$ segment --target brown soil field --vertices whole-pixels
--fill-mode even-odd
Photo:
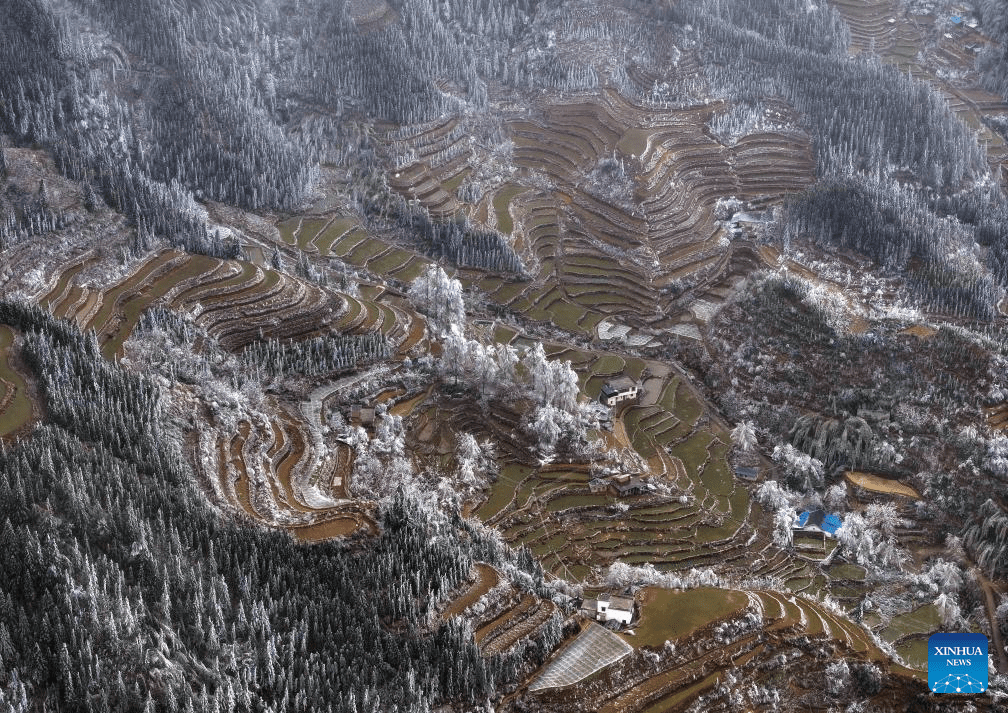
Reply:
[[[911,487],[897,481],[866,473],[850,471],[845,473],[845,479],[855,485],[870,491],[910,498],[916,500],[920,499],[920,495]]]
[[[484,563],[478,563],[474,566],[477,573],[477,579],[464,593],[450,603],[443,613],[443,618],[447,619],[460,614],[496,585],[499,581],[499,576],[494,568]]]

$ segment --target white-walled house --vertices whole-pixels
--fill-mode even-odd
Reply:
[[[584,616],[591,617],[600,622],[615,621],[625,625],[630,623],[633,617],[634,609],[634,598],[626,596],[602,594],[596,599],[584,599],[580,610]]]
[[[611,407],[623,401],[634,400],[638,398],[641,388],[641,384],[624,375],[608,381],[602,387],[599,400],[604,404]]]

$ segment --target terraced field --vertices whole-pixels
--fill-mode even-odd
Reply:
[[[1008,112],[1008,108],[1003,99],[977,86],[976,77],[977,48],[989,42],[978,30],[962,24],[949,30],[944,14],[915,15],[896,0],[830,0],[851,28],[852,52],[857,53],[872,50],[884,59],[937,87],[959,118],[976,131],[980,142],[986,146],[992,172],[998,176],[1008,153],[1008,146],[1002,136],[988,127],[983,120],[985,115],[1000,115]],[[951,82],[948,76],[965,74],[965,81]]]
[[[906,22],[896,22],[896,18],[902,14],[900,4],[895,0],[832,0],[830,4],[838,10],[851,29],[852,45],[859,51],[867,50],[873,44],[876,52],[882,53],[893,49],[897,42],[897,25],[904,26]]]
[[[355,23],[364,53],[380,62],[388,48],[368,43],[402,42],[422,60],[373,98],[363,97],[382,73],[314,72],[309,64],[339,57],[348,45],[310,46],[329,10],[321,7],[302,34],[265,44],[270,28],[290,27],[289,17],[247,18],[264,50],[226,27],[235,53],[261,59],[295,56],[299,79],[221,74],[249,91],[257,117],[279,119],[253,151],[199,154],[167,195],[192,190],[213,225],[232,229],[243,259],[223,260],[160,247],[137,257],[149,206],[119,213],[145,163],[139,135],[122,174],[109,174],[63,121],[54,155],[25,167],[2,151],[4,242],[15,222],[51,223],[49,198],[64,211],[52,241],[33,224],[9,254],[39,257],[22,275],[0,265],[0,290],[27,293],[37,304],[93,333],[107,359],[130,369],[146,368],[138,351],[162,335],[129,340],[147,309],[165,306],[196,321],[200,335],[183,361],[203,367],[161,390],[163,412],[211,505],[242,522],[281,530],[305,545],[342,537],[354,557],[367,557],[385,488],[401,480],[493,528],[505,544],[488,564],[435,546],[423,553],[392,538],[397,508],[379,544],[390,568],[404,551],[423,560],[417,578],[449,565],[421,627],[407,607],[380,602],[381,627],[420,646],[442,624],[460,625],[468,658],[495,657],[485,670],[466,659],[425,690],[439,707],[490,705],[505,711],[637,712],[838,709],[852,702],[824,696],[824,668],[837,659],[878,664],[884,692],[861,706],[922,701],[926,635],[942,626],[942,614],[924,593],[937,533],[915,505],[925,491],[868,473],[849,472],[844,518],[874,500],[892,502],[907,521],[893,527],[900,546],[914,553],[901,579],[855,563],[837,540],[799,533],[785,550],[771,541],[775,516],[752,500],[753,483],[734,478],[730,419],[756,422],[761,480],[782,474],[769,453],[796,415],[827,413],[806,396],[830,397],[798,368],[778,385],[764,380],[828,340],[849,368],[884,341],[914,303],[895,300],[911,287],[963,303],[981,282],[944,293],[940,269],[920,286],[847,250],[840,256],[803,243],[819,218],[796,222],[778,253],[774,208],[816,180],[810,126],[823,126],[757,85],[733,100],[711,99],[724,67],[703,66],[736,42],[754,64],[768,60],[769,77],[795,68],[775,66],[786,55],[805,63],[787,82],[798,104],[823,96],[801,90],[815,47],[784,45],[829,34],[815,3],[774,41],[718,21],[728,7],[688,8],[672,3],[525,3],[474,18],[452,5],[355,0],[324,31]],[[600,448],[583,462],[539,453],[528,417],[535,407],[518,389],[494,398],[449,382],[436,359],[450,350],[409,301],[407,285],[437,261],[468,291],[466,336],[521,348],[542,342],[549,358],[570,361],[584,399],[597,400],[606,381],[624,375],[641,382],[641,397],[619,406],[588,434]],[[978,137],[997,176],[1008,177],[1008,144],[989,117],[1008,114],[1008,102],[977,87],[983,36],[946,16],[974,9],[948,5],[933,14],[913,15],[925,2],[826,0],[850,27],[851,52],[928,82]],[[864,338],[857,356],[796,309],[717,320],[751,274],[764,266],[822,279],[867,309],[849,327]],[[231,356],[262,340],[298,341],[325,334],[384,335],[393,351],[385,362],[323,375],[288,374],[249,385],[227,373]],[[370,212],[393,196],[425,209],[431,218],[499,232],[522,259],[521,279],[430,258],[398,217]],[[923,211],[947,210],[946,229],[968,215],[981,244],[992,231],[969,185],[928,188],[930,178],[887,164],[902,184],[884,218],[897,234],[923,224]],[[21,335],[0,324],[0,439],[7,444],[46,416],[14,346]],[[354,691],[373,707],[423,705],[398,683],[437,670],[434,662],[362,672]],[[574,613],[576,596],[621,591],[638,604],[631,627],[612,631]],[[932,138],[889,157],[914,166],[959,141],[949,126],[901,128],[893,122],[875,138],[903,146],[908,135]],[[918,426],[901,463],[954,457],[952,446],[930,453],[932,420],[898,397],[878,407]],[[154,653],[183,687],[196,681],[215,650],[185,645]],[[869,128],[850,135],[842,110],[815,141],[818,156],[859,155]],[[935,313],[900,326],[916,346],[949,350],[968,330],[939,330]],[[204,185],[207,165],[224,160],[238,177],[263,156],[277,159],[242,191]],[[722,130],[742,103],[759,100],[765,115],[741,136]],[[118,118],[143,117],[144,82],[119,95]],[[1008,404],[982,402],[989,430],[1008,432]],[[499,257],[480,235],[465,247],[465,263]],[[479,439],[479,469],[470,479],[462,432]],[[106,204],[91,206],[91,188],[75,178],[99,172]],[[54,118],[41,113],[15,134],[22,145]],[[996,596],[1005,586],[979,578],[996,632]],[[980,549],[969,534],[955,554],[965,572]],[[786,283],[818,317],[822,293]],[[273,630],[305,634],[320,618],[273,623]],[[307,652],[308,675],[334,673],[319,651]],[[230,686],[214,680],[207,695],[219,698],[248,682],[240,670]],[[839,385],[839,401],[869,405],[869,394]],[[396,126],[374,117],[437,116],[424,124]],[[867,194],[847,190],[840,199],[872,202],[880,184],[872,177]],[[457,67],[445,49],[457,43],[476,52]],[[258,600],[254,628],[283,609]],[[241,617],[217,647],[241,647]],[[997,260],[996,250],[981,246],[959,262]],[[574,89],[581,71],[599,77],[601,89]],[[145,700],[142,666],[125,698]],[[289,671],[302,667],[296,646],[281,646]],[[41,219],[22,210],[37,184]],[[389,431],[384,408],[404,422],[402,439]],[[48,97],[44,91],[13,108],[15,118]],[[417,46],[416,30],[431,29],[438,46]],[[946,377],[931,406],[960,388]],[[978,613],[970,583],[965,614],[973,626]],[[879,422],[894,444],[904,424]],[[882,473],[887,451],[863,454]],[[340,89],[339,107],[313,106]],[[171,123],[156,123],[168,154]],[[98,55],[78,59],[103,77]],[[486,551],[471,520],[472,552]],[[143,63],[156,87],[163,67]],[[240,197],[244,209],[205,199]],[[398,584],[383,593],[392,601],[409,589]],[[269,694],[257,679],[244,697]],[[88,697],[56,686],[55,698]],[[848,172],[882,170],[858,160]],[[847,693],[863,698],[859,674]],[[780,338],[761,351],[755,336]],[[97,217],[117,228],[100,234]],[[28,676],[44,694],[44,675]],[[901,226],[897,208],[914,219]]]
[[[605,93],[597,103],[547,106],[542,121],[514,120],[509,126],[515,145],[515,164],[522,168],[546,173],[558,188],[551,191],[533,189],[515,198],[518,189],[511,183],[496,194],[492,205],[499,225],[509,229],[514,215],[515,247],[540,268],[538,278],[526,287],[483,276],[477,283],[493,300],[535,320],[548,321],[574,333],[592,334],[604,316],[635,327],[658,327],[692,319],[687,310],[659,310],[659,296],[672,280],[691,278],[722,293],[712,298],[722,301],[735,277],[748,271],[759,260],[735,258],[736,248],[723,245],[712,211],[717,199],[731,195],[770,203],[812,182],[812,160],[807,138],[798,134],[754,134],[727,148],[705,135],[701,128],[720,104],[659,114],[630,104],[613,93]],[[585,188],[583,178],[600,160],[616,153],[634,170],[634,205],[623,205],[599,197]],[[785,120],[796,118],[786,106],[774,107]]]
[[[417,199],[435,216],[446,216],[454,214],[461,206],[454,193],[468,169],[470,153],[466,133],[456,118],[415,127],[394,129],[379,137],[386,146],[390,155],[394,157],[398,165],[388,176],[389,185],[409,199]]]
[[[499,583],[500,577],[494,568],[484,563],[477,563],[475,567],[476,579],[468,589],[450,603],[443,613],[443,617],[447,619],[460,614]]]
[[[296,417],[282,407],[277,407],[278,419],[260,422],[240,421],[234,433],[217,432],[215,437],[201,436],[197,449],[203,453],[200,462],[215,464],[215,472],[204,473],[220,503],[265,524],[288,526],[299,539],[313,541],[344,535],[362,528],[372,528],[366,508],[345,498],[344,480],[350,469],[349,452],[343,447],[325,448],[313,435],[312,424]]]
[[[800,656],[820,645],[832,650],[834,656],[873,661],[888,668],[891,675],[922,679],[922,673],[887,663],[887,657],[874,644],[869,634],[845,618],[811,599],[764,590],[745,592],[721,590],[694,590],[685,592],[660,591],[660,596],[669,602],[691,597],[701,605],[688,607],[693,622],[679,622],[670,611],[662,622],[662,608],[650,616],[659,620],[671,635],[667,638],[674,648],[666,650],[664,638],[657,644],[641,642],[639,646],[665,651],[658,665],[646,663],[642,654],[627,656],[566,688],[549,688],[538,681],[531,686],[529,700],[545,708],[557,705],[565,698],[576,698],[584,709],[616,713],[658,712],[678,710],[715,686],[729,668],[735,678],[756,685],[773,680],[779,685],[791,675],[802,686],[800,665],[783,679],[779,652],[791,650]],[[717,642],[711,638],[711,627],[720,622],[736,619],[746,609],[762,618],[763,626]],[[553,667],[545,669],[556,678]],[[626,639],[634,644],[634,636]]]
[[[227,349],[240,349],[258,337],[295,338],[314,335],[335,319],[344,309],[342,301],[321,289],[291,276],[262,269],[251,263],[238,262],[232,265],[230,276],[217,279],[205,279],[206,271],[216,267],[213,263],[189,258],[157,281],[132,290],[133,298],[148,303],[158,296],[164,297],[171,306],[189,310],[197,315],[197,322],[215,336]],[[99,318],[91,325],[98,329],[101,322]]]
[[[628,642],[638,647],[661,648],[666,641],[675,642],[712,623],[742,612],[750,601],[743,593],[730,590],[703,588],[685,591],[651,588],[645,588],[641,597],[642,620],[634,629],[636,635],[626,637]]]
[[[353,451],[346,443],[332,437],[324,438],[323,414],[331,397],[367,375],[351,374],[330,382],[323,382],[295,407],[280,401],[271,405],[275,418],[240,422],[236,431],[219,431],[216,444],[201,441],[202,461],[215,464],[215,472],[204,475],[214,482],[214,490],[220,502],[266,524],[287,526],[300,539],[311,542],[341,536],[363,529],[374,530],[368,503],[348,498],[348,485],[353,469]],[[404,354],[404,345],[416,345],[407,328],[418,317],[399,300],[381,301],[387,294],[382,288],[372,286],[356,298],[345,297],[351,306],[336,327],[348,331],[372,331],[381,329]]]
[[[891,643],[908,643],[919,638],[925,639],[940,628],[942,623],[940,614],[934,604],[928,604],[905,614],[895,617],[880,633],[881,638]]]
[[[360,296],[352,297],[249,262],[220,260],[165,250],[142,261],[127,276],[103,290],[82,290],[73,283],[84,263],[71,264],[40,300],[59,314],[87,314],[81,324],[95,331],[106,358],[119,358],[124,344],[145,309],[157,303],[190,313],[223,347],[237,351],[258,338],[301,339],[329,330],[347,333],[381,332],[404,354],[425,341],[423,322],[404,299],[379,285],[361,285]],[[345,499],[345,480],[352,466],[348,448],[339,444],[324,446],[318,436],[318,414],[300,413],[276,404],[276,418],[267,422],[241,420],[235,431],[203,436],[196,447],[200,462],[213,464],[205,475],[219,502],[266,524],[291,526],[298,537],[308,542],[345,534],[371,525],[367,511]],[[15,428],[31,417],[23,382],[16,373],[0,372],[0,378],[15,385],[5,397],[2,426]],[[329,230],[348,232],[349,224],[328,220],[300,221],[288,234],[303,249],[308,249],[313,239]],[[71,303],[91,306],[64,307]]]
[[[521,595],[514,593],[512,600],[502,610],[493,612],[481,624],[475,631],[474,637],[485,656],[497,653],[505,653],[521,641],[535,635],[557,612],[557,607],[552,601],[542,600],[530,594]]]
[[[620,499],[611,489],[593,493],[589,485],[592,477],[587,467],[555,465],[537,467],[515,463],[505,466],[477,514],[501,530],[505,539],[516,546],[528,546],[551,574],[568,579],[591,582],[607,566],[616,560],[632,564],[653,563],[661,569],[680,570],[717,564],[726,569],[737,568],[740,573],[806,580],[804,587],[811,590],[823,585],[807,571],[807,563],[784,555],[757,538],[755,551],[745,543],[754,535],[748,491],[735,483],[726,462],[725,436],[700,423],[703,407],[676,375],[652,376],[646,383],[646,394],[639,404],[630,405],[620,413],[609,443],[618,447],[631,447],[647,459],[650,477],[660,490]],[[597,391],[605,377],[620,371],[639,375],[645,364],[629,365],[620,360],[567,350],[553,354],[571,360],[590,393]]]
[[[34,414],[32,402],[28,395],[27,384],[23,375],[13,367],[11,363],[15,332],[7,325],[0,324],[0,438],[7,438],[17,433],[31,423]]]
[[[327,217],[295,217],[280,222],[277,226],[281,236],[281,242],[288,247],[307,254],[310,258],[323,258],[336,257],[353,267],[365,269],[380,278],[393,278],[407,284],[420,275],[431,261],[417,252],[385,241],[380,238],[369,234],[359,227],[357,218],[336,215]]]
[[[332,246],[354,230],[357,222],[355,218],[343,216],[300,216],[281,221],[277,226],[283,243],[307,253],[327,257],[334,254]]]
[[[396,346],[409,350],[424,337],[415,327],[416,315],[401,298],[377,286],[372,297],[352,298],[285,273],[280,273],[243,261],[222,261],[207,257],[167,251],[151,257],[139,264],[130,275],[104,290],[85,290],[72,284],[80,266],[70,266],[53,289],[39,299],[61,316],[77,316],[82,326],[95,330],[106,357],[122,356],[122,345],[146,308],[157,303],[190,312],[226,348],[237,351],[257,338],[300,339],[331,329],[359,333],[381,330]]]
[[[73,320],[82,327],[91,319],[100,305],[101,297],[100,291],[84,287],[76,283],[79,275],[96,259],[90,250],[82,256],[62,266],[53,287],[38,299],[39,303],[45,306],[57,316]]]

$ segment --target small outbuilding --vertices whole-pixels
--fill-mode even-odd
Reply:
[[[758,467],[745,465],[747,466],[735,466],[734,471],[736,477],[742,480],[753,482],[758,479],[759,471]]]

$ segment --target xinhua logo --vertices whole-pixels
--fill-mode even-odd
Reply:
[[[982,693],[988,688],[988,640],[983,634],[965,633],[940,633],[930,636],[928,643],[928,674],[929,688],[936,693]]]

